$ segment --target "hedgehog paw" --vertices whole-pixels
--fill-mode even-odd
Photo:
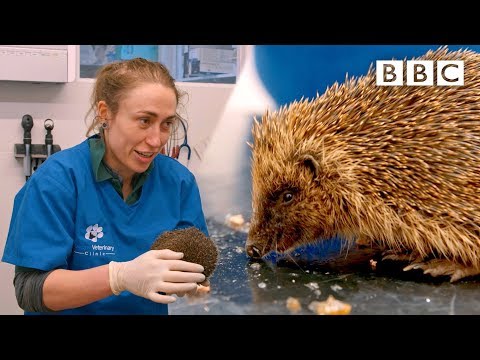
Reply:
[[[387,260],[408,262],[417,263],[421,262],[422,259],[418,254],[414,253],[398,253],[393,250],[388,250],[382,253],[382,261]]]
[[[434,277],[441,276],[450,276],[450,282],[455,282],[463,278],[472,276],[480,274],[480,269],[465,266],[445,259],[434,259],[429,261],[423,262],[414,262],[407,266],[402,270],[407,271],[414,269],[422,269],[424,274],[429,274]]]

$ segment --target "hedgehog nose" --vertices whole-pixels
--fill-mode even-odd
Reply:
[[[257,259],[262,257],[260,252],[255,246],[251,245],[247,245],[246,247],[246,251],[248,256],[253,258],[257,258]]]

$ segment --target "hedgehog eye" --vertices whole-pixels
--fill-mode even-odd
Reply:
[[[283,203],[286,204],[290,203],[293,200],[294,196],[292,192],[285,192],[283,195]]]

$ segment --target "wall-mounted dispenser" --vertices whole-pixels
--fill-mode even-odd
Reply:
[[[72,45],[0,45],[0,80],[13,81],[64,83],[73,81],[75,77],[75,64],[76,48]]]
[[[27,181],[34,170],[39,166],[41,162],[45,161],[47,157],[61,150],[60,146],[53,143],[52,131],[54,127],[53,119],[45,119],[44,126],[46,130],[45,140],[45,144],[32,144],[31,137],[31,130],[34,125],[32,115],[27,114],[22,117],[21,125],[24,129],[23,144],[14,144],[14,156],[17,158],[23,158],[24,173]],[[34,165],[32,170],[32,164]]]

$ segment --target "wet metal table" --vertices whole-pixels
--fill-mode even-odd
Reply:
[[[387,268],[373,270],[368,261],[375,254],[362,254],[364,261],[357,261],[354,253],[340,254],[336,249],[332,249],[332,260],[325,262],[306,261],[301,252],[291,254],[294,261],[252,261],[246,254],[244,249],[247,233],[235,231],[224,225],[209,219],[208,225],[211,236],[219,248],[219,259],[217,267],[211,278],[211,292],[203,297],[193,299],[184,297],[170,305],[170,314],[175,315],[187,314],[204,315],[281,315],[286,314],[315,315],[307,306],[313,301],[325,301],[330,294],[336,299],[351,305],[351,315],[376,314],[384,315],[421,314],[480,314],[480,282],[476,280],[462,281],[452,284],[444,279],[433,279],[414,272],[404,272]],[[301,303],[301,310],[293,313],[286,307],[288,297],[295,297]]]

